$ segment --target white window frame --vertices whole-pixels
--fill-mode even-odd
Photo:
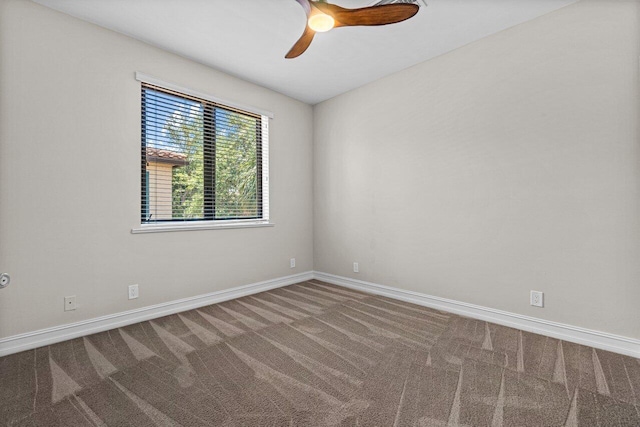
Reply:
[[[211,220],[180,222],[152,223],[148,224],[140,223],[130,231],[134,234],[163,232],[186,231],[221,229],[231,229],[265,227],[271,227],[275,225],[269,221],[269,195],[270,191],[269,184],[269,119],[274,119],[274,112],[226,100],[198,91],[160,80],[136,71],[135,80],[219,104],[262,116],[262,160],[262,218],[258,219],[221,220],[217,221]],[[138,218],[141,210],[141,205],[138,210]]]

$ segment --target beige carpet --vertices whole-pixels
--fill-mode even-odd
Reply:
[[[26,426],[513,426],[640,426],[640,360],[400,302],[312,281],[1,358],[0,363],[0,425]]]

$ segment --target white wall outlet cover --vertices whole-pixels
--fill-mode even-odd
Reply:
[[[533,306],[540,307],[544,307],[544,296],[543,292],[538,291],[534,291],[532,290],[530,294],[530,304]]]
[[[139,294],[139,290],[138,285],[139,284],[129,285],[128,291],[129,299],[134,299],[138,298]]]
[[[71,311],[76,310],[76,296],[69,296],[64,298],[64,311]]]
[[[359,264],[358,262],[354,262],[353,265],[353,271],[357,273],[359,272]]]
[[[295,258],[291,258],[290,261],[290,268],[295,268],[296,266],[296,260]]]

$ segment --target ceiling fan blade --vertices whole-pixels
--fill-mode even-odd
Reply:
[[[302,35],[286,55],[285,58],[289,59],[298,57],[307,50],[313,39],[316,33],[305,24],[305,29]]]
[[[336,22],[336,27],[343,26],[375,26],[391,24],[401,22],[414,16],[419,10],[419,6],[415,4],[390,4],[374,6],[356,9],[347,9],[336,5],[323,2],[311,2],[312,5],[323,12],[333,17]]]

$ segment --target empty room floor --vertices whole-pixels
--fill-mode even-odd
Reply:
[[[640,360],[394,300],[351,290],[316,281],[310,281],[0,358],[0,425],[18,426],[501,426],[640,426]]]

